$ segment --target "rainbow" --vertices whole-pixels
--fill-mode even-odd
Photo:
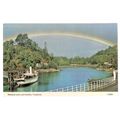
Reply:
[[[95,36],[91,36],[87,34],[85,34],[78,32],[56,32],[52,31],[54,32],[42,32],[28,33],[28,36],[31,38],[39,36],[48,36],[52,35],[57,36],[67,36],[80,38],[85,39],[96,42],[109,46],[111,46],[111,47],[115,45],[116,44],[111,41],[100,37]],[[16,35],[9,37],[3,41],[8,41],[12,39],[13,41],[16,37]]]

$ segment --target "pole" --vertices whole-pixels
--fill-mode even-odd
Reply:
[[[30,68],[30,74],[32,74],[32,67],[30,66],[29,70]]]
[[[113,80],[116,80],[116,73],[114,69],[113,72]]]

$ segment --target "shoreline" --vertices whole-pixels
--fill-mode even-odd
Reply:
[[[52,73],[60,71],[59,69],[55,69],[51,68],[53,69],[42,69],[37,71],[39,71],[39,75],[43,73],[47,73],[45,74],[49,73],[47,74],[51,73],[52,75]],[[113,76],[109,76],[103,79],[108,79]],[[6,85],[5,84],[5,86],[6,86]]]
[[[95,65],[87,64],[82,65],[84,64],[69,64],[71,65],[67,65],[59,66],[59,68],[72,67],[88,67],[97,68],[97,67],[96,63]]]
[[[47,73],[58,72],[61,70],[59,69],[55,69],[51,68],[49,69],[38,69],[37,72],[40,73]]]
[[[33,69],[39,73],[46,73],[57,72],[61,71],[62,68],[67,68],[71,67],[75,68],[76,66],[76,68],[79,67],[88,67],[93,68],[99,71],[105,71],[111,73],[112,73],[112,69],[108,69],[102,68],[97,66],[97,64],[94,65],[90,64],[83,64],[85,65],[81,64],[72,64],[68,65],[58,66],[58,69],[53,68],[45,69],[35,69],[37,70]],[[6,72],[5,70],[4,72]]]
[[[99,71],[105,71],[111,73],[112,73],[113,69],[107,68],[102,68],[97,66],[99,65],[95,64],[94,65],[90,64],[83,64],[85,65],[81,64],[70,64],[72,65],[60,66],[59,67],[59,68],[63,68],[74,67],[88,67],[93,68]]]

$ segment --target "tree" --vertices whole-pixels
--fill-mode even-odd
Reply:
[[[15,41],[8,41],[4,42],[4,54],[3,52],[4,56],[3,58],[4,64],[4,70],[9,70],[7,69],[12,68],[16,69],[21,68],[25,69],[30,67],[31,65],[34,69],[35,68],[37,63],[40,64],[42,60],[43,61],[47,61],[47,63],[51,63],[53,60],[54,58],[51,54],[50,56],[47,49],[47,45],[46,44],[44,49],[42,49],[40,48],[37,43],[28,38],[28,35],[26,34],[20,34],[16,37]],[[50,65],[50,67],[55,65],[51,64],[53,65]],[[46,67],[45,65],[44,67]],[[49,67],[48,65],[47,67]]]
[[[58,69],[58,67],[56,63],[52,61],[50,61],[48,65],[50,67],[48,68],[53,68]]]

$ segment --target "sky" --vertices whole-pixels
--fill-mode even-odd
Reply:
[[[107,41],[111,41],[116,44],[117,42],[117,24],[113,23],[106,24],[101,23],[103,24],[4,24],[3,27],[3,39],[5,39],[14,35],[16,35],[16,36],[20,33],[28,33],[28,37],[29,35],[29,33],[42,32],[50,32],[54,31],[61,32],[79,32],[85,34],[87,34],[91,36],[95,36],[103,38],[109,40]],[[49,35],[47,36],[37,36],[30,38],[35,41],[36,41],[41,48],[45,47],[44,46],[44,43],[46,40],[49,53],[53,53],[56,56],[60,56],[73,57],[75,56],[88,57],[93,55],[99,51],[105,49],[109,46],[85,39],[75,38],[76,37],[62,36]]]

